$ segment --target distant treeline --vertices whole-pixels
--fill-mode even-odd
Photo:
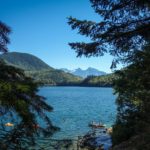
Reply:
[[[58,79],[56,74],[55,78],[56,76],[56,80],[55,81],[50,78],[50,74],[48,73],[47,75],[42,72],[41,74],[39,73],[37,73],[33,72],[35,73],[31,73],[29,74],[28,72],[28,75],[33,78],[34,78],[35,82],[37,82],[41,85],[58,86],[75,86],[92,87],[112,87],[113,83],[114,79],[115,81],[116,76],[114,74],[110,74],[101,76],[89,76],[86,78],[85,79],[77,78],[73,80],[72,79],[68,80],[68,77],[66,81],[63,77],[61,81],[59,76],[59,78]]]
[[[100,87],[112,87],[114,79],[115,79],[115,75],[113,74],[107,74],[109,75],[95,76],[90,76],[86,78],[82,81],[81,80],[80,86],[86,86],[93,87],[91,86]]]
[[[35,82],[41,85],[49,85],[53,86],[62,85],[75,85],[80,83],[82,79],[82,78],[75,76],[69,73],[66,73],[60,70],[43,70],[39,71],[25,71],[25,74],[30,77],[34,79]]]

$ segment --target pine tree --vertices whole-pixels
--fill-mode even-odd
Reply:
[[[11,31],[10,27],[9,27],[5,24],[2,22],[0,22],[0,52],[7,52],[8,51],[7,47],[7,43],[8,45],[10,41],[8,35],[9,35]]]
[[[150,1],[148,0],[111,0],[90,0],[95,11],[97,13],[101,16],[100,22],[89,21],[85,20],[79,20],[69,16],[68,23],[73,29],[77,29],[79,34],[90,37],[91,42],[87,43],[84,42],[70,43],[69,44],[72,48],[76,50],[78,56],[84,55],[88,57],[93,56],[102,56],[106,53],[109,53],[114,56],[114,62],[112,67],[119,61],[125,62],[130,62],[130,57],[132,57],[135,51],[141,50],[141,47],[145,45],[145,42],[149,41],[150,27]]]
[[[52,125],[50,119],[45,112],[50,112],[54,109],[45,102],[45,98],[37,94],[38,86],[34,83],[32,79],[25,76],[22,70],[11,66],[6,65],[4,61],[0,61],[0,149],[2,150],[11,149],[9,150],[24,149],[28,149],[30,145],[36,144],[35,137],[40,136],[51,136],[58,128]],[[9,35],[11,31],[9,27],[7,27],[4,23],[0,22],[0,52],[3,53],[8,51],[7,46],[9,42]],[[42,126],[39,124],[38,117],[46,124]],[[7,122],[13,127],[7,126]]]
[[[114,85],[115,90],[118,96],[117,99],[118,113],[116,122],[113,128],[113,132],[112,136],[113,144],[117,144],[123,141],[127,140],[133,136],[138,135],[138,136],[142,135],[146,136],[150,134],[150,127],[149,129],[150,121],[150,99],[149,101],[150,95],[150,65],[149,67],[150,61],[150,45],[146,46],[143,50],[136,52],[133,58],[133,63],[127,67],[123,70],[115,72],[118,78],[115,82]],[[145,137],[145,141],[144,145],[150,143],[150,137],[147,143],[146,139]]]
[[[148,108],[150,107],[149,100],[150,96],[149,94],[150,84],[150,80],[149,76],[150,72],[149,62],[150,40],[150,1],[148,0],[90,0],[93,7],[96,13],[100,14],[100,22],[81,20],[71,17],[68,18],[68,23],[73,29],[77,29],[79,34],[90,37],[91,42],[87,43],[83,42],[71,43],[68,44],[77,52],[77,56],[81,56],[84,55],[88,57],[95,56],[103,56],[106,52],[115,57],[110,67],[115,68],[118,63],[123,63],[126,67],[122,70],[116,72],[117,78],[114,84],[115,90],[118,96],[116,101],[118,109],[117,108],[118,112],[116,122],[113,128],[113,135],[112,133],[113,144],[117,144],[130,138],[135,135],[139,135],[143,133],[150,133],[149,124],[150,126],[150,111]]]

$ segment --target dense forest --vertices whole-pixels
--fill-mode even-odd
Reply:
[[[106,74],[108,75],[96,76],[90,76],[81,81],[82,82],[78,85],[83,86],[85,86],[94,87],[92,86],[97,87],[112,87],[114,82],[116,79],[117,78],[116,75],[112,74]]]
[[[90,0],[92,7],[95,11],[100,17],[101,22],[96,22],[93,20],[81,20],[71,17],[68,19],[68,23],[73,30],[77,30],[79,34],[86,36],[90,38],[90,42],[79,42],[69,43],[72,49],[76,51],[78,57],[84,56],[88,57],[97,56],[102,56],[106,53],[108,53],[114,57],[111,67],[114,71],[118,63],[124,64],[126,67],[124,70],[116,71],[117,79],[115,80],[114,87],[116,94],[118,95],[116,100],[117,106],[117,118],[115,123],[113,127],[112,139],[114,150],[129,150],[133,149],[138,150],[149,150],[150,146],[150,108],[150,69],[149,65],[150,41],[150,0],[107,0]],[[115,145],[120,144],[118,147]]]

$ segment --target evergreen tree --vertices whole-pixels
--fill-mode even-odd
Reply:
[[[149,62],[150,40],[150,1],[148,0],[90,0],[93,8],[101,17],[99,22],[90,21],[84,20],[78,20],[75,18],[69,17],[68,23],[73,29],[77,29],[79,34],[90,37],[91,42],[87,43],[84,42],[70,43],[69,44],[72,48],[76,50],[78,56],[84,55],[88,57],[93,56],[102,56],[106,53],[110,53],[114,58],[111,68],[115,68],[117,63],[121,62],[125,64],[126,68],[120,71],[116,72],[117,78],[118,78],[115,82],[115,89],[118,96],[117,99],[118,113],[112,137],[113,141],[113,144],[117,144],[128,139],[133,136],[139,134],[147,132],[147,134],[150,133],[150,129],[147,128],[150,124],[150,110],[148,109],[150,106],[149,98],[150,98],[149,92],[150,86],[150,80],[149,76],[150,72]]]
[[[11,31],[10,27],[9,27],[2,22],[0,22],[0,52],[7,52],[8,51],[7,47],[7,43],[8,45],[10,41],[8,35],[9,35]]]
[[[37,93],[38,89],[37,85],[33,82],[31,78],[27,78],[24,74],[23,71],[12,66],[7,66],[4,62],[0,61],[0,149],[2,150],[11,149],[9,150],[16,149],[29,149],[29,146],[36,143],[35,138],[40,135],[47,136],[52,136],[53,132],[57,130],[57,128],[53,126],[49,118],[45,112],[51,112],[53,108],[44,102],[44,97],[38,95]],[[10,28],[5,25],[4,23],[0,22],[0,52],[3,53],[8,51],[7,46],[9,39],[8,35],[10,34]],[[45,124],[42,126],[38,123],[38,118],[41,118]]]
[[[150,127],[149,129],[150,121],[150,109],[149,111],[150,105],[150,74],[150,65],[149,67],[150,61],[150,45],[144,48],[144,50],[136,52],[133,59],[133,63],[127,67],[123,70],[115,72],[118,78],[115,82],[114,85],[115,90],[118,96],[117,99],[118,112],[117,117],[116,123],[115,123],[112,136],[113,144],[117,144],[128,139],[133,136],[137,135],[141,135],[146,134],[143,136],[149,135],[150,133]],[[147,143],[146,139],[148,138],[144,138],[145,141],[144,145],[145,145],[150,142],[150,137]]]
[[[150,27],[150,1],[148,0],[111,0],[90,0],[94,9],[101,17],[99,22],[90,21],[84,20],[78,20],[75,18],[69,17],[68,24],[71,25],[72,29],[78,29],[78,33],[85,36],[90,37],[91,41],[90,43],[80,42],[74,43],[70,43],[70,46],[75,49],[78,55],[76,56],[80,56],[84,55],[88,57],[93,56],[102,56],[107,52],[116,57],[112,66],[113,68],[118,61],[126,62],[130,62],[130,57],[132,57],[135,51],[141,50],[141,48],[145,43],[145,42],[149,41]]]

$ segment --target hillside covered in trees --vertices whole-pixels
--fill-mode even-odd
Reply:
[[[24,70],[25,74],[30,77],[34,79],[34,81],[39,83],[40,84],[57,85],[59,84],[60,85],[77,84],[78,83],[81,81],[81,78],[77,76],[73,75],[69,73],[65,73],[64,71],[55,69],[51,67],[44,62],[40,59],[30,54],[24,53],[14,52],[10,52],[12,53],[6,53],[1,55],[0,58],[0,59],[4,61],[9,65],[14,66],[23,70]]]
[[[97,87],[112,87],[113,83],[116,78],[116,75],[112,74],[106,74],[108,75],[96,76],[90,76],[84,79],[80,84],[80,86],[85,86],[94,87],[92,86]]]
[[[34,79],[34,81],[40,84],[45,85],[57,85],[62,86],[60,85],[68,86],[66,85],[77,86],[87,86],[106,87],[111,87],[115,75],[111,74],[100,76],[88,76],[87,78],[83,79],[70,73],[67,73],[61,70],[55,69],[51,67],[40,59],[30,54],[25,53],[11,52],[10,53],[6,53],[0,56],[0,60],[1,59],[7,63],[9,65],[14,66],[18,68],[23,69],[26,75]]]

